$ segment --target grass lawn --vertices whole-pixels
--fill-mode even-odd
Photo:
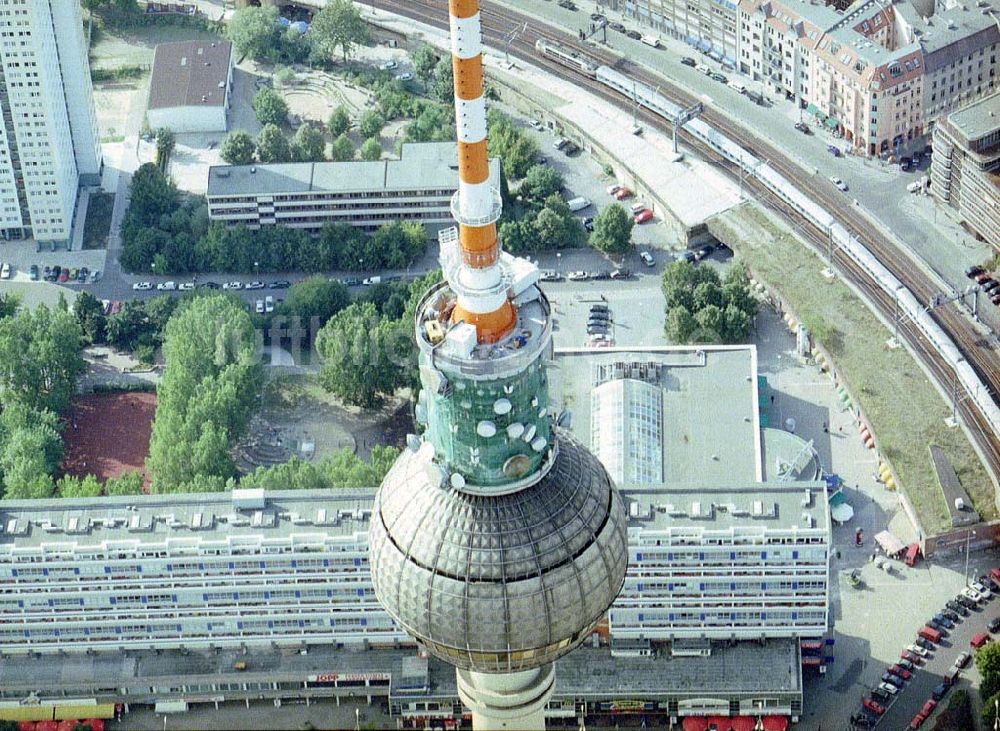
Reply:
[[[947,506],[929,455],[928,445],[938,445],[947,456],[983,520],[997,517],[990,478],[961,428],[949,428],[944,422],[951,410],[906,348],[890,349],[885,345],[891,334],[875,315],[840,279],[828,280],[821,274],[824,264],[803,242],[759,206],[747,204],[711,219],[709,229],[721,240],[730,245],[749,266],[755,277],[774,288],[834,359],[834,367],[864,411],[884,456],[890,461],[909,500],[917,512],[925,534],[937,534],[951,527]]]
[[[90,195],[88,205],[83,237],[83,249],[102,249],[107,246],[115,195],[107,192],[97,192]]]

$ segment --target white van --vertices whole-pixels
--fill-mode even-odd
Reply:
[[[12,271],[11,267],[9,263],[5,263],[2,265],[2,269],[0,269],[0,278],[5,279],[11,279]]]
[[[584,197],[577,197],[567,201],[567,205],[571,211],[576,212],[585,209],[591,205],[591,201]]]
[[[641,41],[645,44],[655,48],[660,48],[661,44],[660,40],[656,37],[651,35],[642,35]]]
[[[746,89],[745,85],[741,82],[737,80],[731,80],[728,82],[728,86],[737,92],[741,94],[745,93]]]

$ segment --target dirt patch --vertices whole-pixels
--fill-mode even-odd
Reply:
[[[115,197],[113,193],[99,192],[92,192],[89,197],[88,205],[83,237],[83,245],[85,249],[104,249],[107,245]]]
[[[93,473],[102,484],[109,478],[117,477],[128,471],[144,470],[144,462],[149,450],[149,443],[156,402],[156,393],[142,392],[91,394],[75,398],[67,415],[64,433],[65,453],[62,468],[64,473],[80,477]],[[149,477],[145,475],[144,490],[148,489]]]

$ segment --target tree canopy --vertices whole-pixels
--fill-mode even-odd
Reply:
[[[256,144],[252,136],[244,130],[238,129],[228,133],[221,146],[220,153],[223,160],[230,165],[246,165],[253,162],[256,151]]]
[[[563,176],[555,169],[546,165],[534,164],[527,171],[518,190],[519,196],[527,202],[541,204],[550,196],[559,193],[564,185]]]
[[[273,124],[279,127],[287,123],[288,109],[287,104],[280,94],[269,87],[262,87],[255,94],[252,104],[257,120],[263,125]]]
[[[509,179],[516,180],[525,176],[539,154],[539,150],[536,140],[514,125],[509,117],[496,109],[491,109],[488,114],[488,138],[489,156],[501,158],[504,171]]]
[[[349,0],[328,0],[325,6],[314,15],[309,31],[312,47],[311,53],[313,58],[320,61],[326,61],[332,58],[339,46],[344,63],[346,62],[354,47],[368,43],[370,38],[367,26],[358,8]]]
[[[594,229],[590,237],[590,242],[593,247],[608,254],[624,254],[632,247],[631,234],[634,223],[633,217],[620,205],[616,203],[604,208],[597,216],[594,221]]]
[[[351,122],[351,117],[345,106],[341,105],[334,109],[328,121],[327,126],[332,136],[335,138],[345,133],[349,130]]]
[[[334,315],[350,304],[350,296],[346,286],[339,282],[329,280],[320,276],[314,276],[296,283],[288,290],[285,300],[278,308],[279,314],[292,318],[299,318],[300,323],[305,327],[315,319],[317,327],[321,327]]]
[[[436,68],[440,58],[435,48],[426,42],[422,42],[420,46],[416,49],[411,56],[411,61],[416,75],[419,80],[426,85],[433,77]]]
[[[330,160],[339,162],[348,161],[353,159],[355,150],[353,143],[346,134],[342,134],[335,138],[331,146]]]
[[[662,288],[666,302],[666,337],[676,343],[703,342],[737,343],[746,339],[753,325],[757,310],[757,302],[750,292],[748,279],[742,264],[734,263],[727,272],[724,285],[714,268],[696,266],[684,260],[678,260],[665,267],[662,279]]]
[[[163,347],[166,365],[158,393],[158,403],[153,425],[147,466],[152,476],[153,492],[165,492],[198,476],[230,477],[235,473],[235,467],[230,451],[234,442],[245,433],[262,387],[262,369],[257,359],[255,334],[252,322],[240,301],[225,295],[209,295],[184,301],[167,324]]]
[[[269,56],[275,43],[278,32],[278,9],[274,7],[246,7],[235,11],[226,26],[226,32],[238,56],[248,55],[254,58],[263,58]]]
[[[257,145],[258,157],[262,163],[279,163],[291,161],[291,149],[287,139],[282,131],[274,124],[266,124],[258,134]]]
[[[360,151],[361,159],[368,161],[377,161],[381,159],[382,153],[382,147],[378,139],[373,137],[366,140],[361,146]]]
[[[386,121],[379,112],[375,110],[366,110],[362,115],[359,121],[358,132],[365,138],[377,137],[380,133]]]
[[[325,137],[322,131],[309,124],[303,124],[296,132],[291,142],[291,155],[293,160],[297,162],[321,162],[326,159],[325,152],[326,144]]]
[[[303,461],[294,457],[288,462],[267,467],[259,467],[239,480],[240,487],[254,487],[268,489],[323,489],[369,487],[379,485],[399,454],[399,449],[387,446],[374,446],[371,451],[370,459],[367,463],[350,450],[345,448],[317,463]]]

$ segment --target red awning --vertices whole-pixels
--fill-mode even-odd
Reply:
[[[745,716],[740,716],[730,719],[731,726],[734,731],[754,731],[755,726],[755,722],[753,718]]]
[[[707,731],[709,726],[709,722],[707,718],[699,716],[687,716],[683,718],[682,725],[683,731]]]
[[[764,731],[785,731],[788,727],[788,719],[784,716],[765,716],[762,720]]]
[[[729,717],[717,716],[711,716],[708,718],[709,728],[715,727],[715,731],[730,731],[731,725],[731,720]]]

